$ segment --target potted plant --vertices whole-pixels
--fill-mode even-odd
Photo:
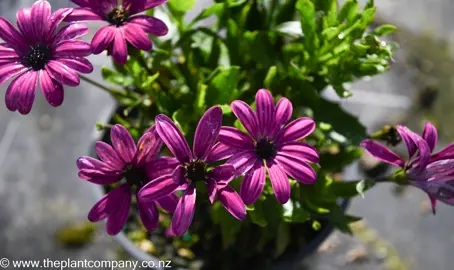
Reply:
[[[98,185],[100,198],[88,214],[89,221],[106,220],[106,232],[117,236],[124,247],[139,259],[169,261],[173,267],[209,269],[260,269],[292,260],[315,249],[334,227],[349,234],[349,224],[361,218],[344,213],[348,199],[361,194],[379,182],[393,182],[400,185],[414,185],[429,194],[434,208],[437,200],[451,204],[454,193],[451,176],[452,145],[432,155],[437,139],[436,128],[428,122],[421,136],[402,126],[387,128],[370,135],[357,118],[320,94],[331,87],[342,99],[354,95],[345,87],[348,82],[385,72],[389,67],[396,44],[379,39],[395,30],[390,24],[370,29],[375,11],[374,1],[369,1],[361,8],[356,0],[348,0],[341,6],[334,0],[220,0],[209,5],[190,23],[184,21],[185,14],[193,7],[195,0],[145,0],[101,1],[71,0],[79,7],[61,9],[51,13],[49,2],[39,0],[32,7],[18,10],[18,29],[2,17],[0,37],[6,42],[0,48],[0,84],[17,75],[9,85],[6,94],[6,107],[26,115],[31,110],[38,82],[50,106],[60,106],[63,101],[63,86],[77,86],[82,79],[106,91],[116,99],[119,105],[109,122],[96,124],[104,134],[94,146],[96,155],[80,157],[77,161],[80,178]],[[343,179],[342,170],[361,157],[363,148],[381,160],[400,167],[393,175],[377,179]],[[104,81],[116,85],[111,87],[79,74],[92,72],[93,68],[85,56],[105,52],[113,59],[114,69],[102,68]],[[76,39],[89,31],[82,21],[103,21],[90,44]],[[381,144],[380,140],[396,146],[403,139],[409,151],[409,159],[403,159]],[[200,26],[199,22],[212,17],[216,19],[210,28]],[[167,24],[153,16],[158,8],[166,17]],[[173,34],[167,34],[170,24],[175,30]]]

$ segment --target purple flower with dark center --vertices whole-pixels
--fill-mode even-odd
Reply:
[[[184,189],[184,192],[178,203],[171,223],[170,232],[176,236],[181,236],[186,232],[192,221],[195,210],[196,190],[196,182],[203,182],[206,184],[211,204],[218,199],[225,208],[229,212],[236,218],[242,221],[246,216],[246,207],[237,192],[227,184],[235,177],[235,168],[231,165],[221,165],[214,168],[209,168],[209,164],[214,161],[219,160],[219,155],[223,154],[214,146],[217,140],[222,123],[222,111],[220,107],[216,106],[208,109],[199,122],[195,134],[193,148],[192,153],[187,142],[183,135],[176,125],[166,115],[160,115],[156,117],[156,131],[170,150],[174,155],[176,159],[168,159],[164,162],[167,168],[177,165],[175,170],[170,174],[161,177],[150,182],[139,192],[138,196],[143,200],[154,200],[168,194],[178,188]]]
[[[397,130],[404,141],[408,151],[409,157],[407,161],[404,160],[385,146],[373,140],[364,140],[361,145],[372,155],[376,158],[388,163],[399,167],[403,169],[406,177],[411,185],[418,187],[428,194],[432,204],[433,213],[435,214],[437,200],[438,200],[450,205],[454,205],[454,144],[451,144],[435,154],[431,154],[436,146],[438,136],[436,128],[430,123],[426,123],[422,137],[411,131],[406,126],[398,126]]]
[[[4,18],[0,16],[0,38],[6,42],[0,44],[0,84],[19,74],[7,88],[5,100],[7,108],[11,111],[18,111],[22,114],[27,114],[31,111],[35,96],[38,79],[42,91],[49,104],[56,107],[62,104],[64,97],[63,85],[78,86],[81,81],[76,72],[85,73],[93,72],[93,67],[85,57],[91,54],[90,44],[75,39],[89,32],[87,26],[80,24],[74,24],[68,25],[57,31],[58,26],[73,10],[68,8],[58,10],[51,14],[51,5],[46,1],[41,0],[34,3],[31,8],[22,8],[17,13],[17,23],[19,31],[9,22]]]
[[[108,234],[115,235],[119,233],[125,225],[128,219],[131,202],[131,198],[134,190],[138,191],[146,184],[157,174],[161,173],[160,168],[153,165],[153,163],[162,146],[162,141],[158,136],[153,128],[146,132],[138,141],[137,146],[127,129],[120,125],[115,125],[111,130],[111,139],[113,147],[103,142],[96,142],[96,152],[101,160],[96,159],[84,156],[79,158],[77,162],[80,178],[99,185],[107,185],[117,183],[123,179],[126,181],[117,187],[106,195],[94,205],[88,215],[88,219],[92,222],[96,222],[107,218],[106,229]],[[140,217],[144,226],[147,230],[152,231],[158,227],[159,217],[157,205],[169,212],[174,213],[179,198],[174,194],[169,193],[168,196],[162,197],[155,201],[142,200],[137,196],[137,203]]]
[[[307,162],[319,163],[319,158],[316,149],[306,143],[297,141],[309,135],[316,128],[313,120],[307,117],[299,118],[284,126],[291,118],[293,110],[291,102],[285,98],[281,98],[275,107],[271,93],[265,89],[260,89],[256,95],[256,114],[249,105],[242,101],[234,101],[231,105],[232,110],[249,134],[232,127],[222,127],[220,132],[219,139],[226,149],[235,149],[235,153],[226,154],[222,158],[231,157],[227,163],[235,166],[238,175],[246,174],[240,186],[240,196],[246,204],[253,204],[260,196],[264,188],[266,176],[265,168],[266,166],[276,198],[282,205],[290,199],[290,185],[287,175],[302,183],[313,184],[317,178],[314,170]]]
[[[89,0],[70,0],[81,7],[74,10],[66,19],[66,21],[105,21],[110,23],[97,31],[92,41],[93,54],[98,54],[107,49],[108,49],[115,61],[120,64],[126,64],[128,53],[127,43],[140,50],[148,51],[152,49],[152,42],[146,33],[156,36],[165,36],[168,32],[168,28],[162,21],[154,17],[146,15],[137,15],[144,11],[166,3],[168,0],[125,0],[121,1],[113,0],[99,0],[95,1]]]

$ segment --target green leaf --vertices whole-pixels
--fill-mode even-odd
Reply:
[[[271,87],[276,78],[277,74],[277,67],[275,66],[271,66],[273,67],[270,67],[264,81],[264,84],[265,88],[270,89],[271,89]]]
[[[299,12],[301,16],[301,24],[304,37],[304,43],[307,50],[311,56],[315,56],[315,52],[318,47],[318,39],[316,33],[316,23],[315,19],[316,17],[314,4],[309,0],[298,0],[297,5],[296,3],[296,8]]]
[[[225,105],[218,105],[221,107],[223,114],[223,115],[227,115],[232,113],[232,109],[231,109],[230,105],[223,104]]]
[[[188,134],[188,132],[190,129],[190,125],[192,118],[194,114],[192,111],[184,108],[181,108],[174,112],[172,116],[172,118],[175,123],[181,130],[184,135]]]
[[[127,76],[103,66],[102,69],[102,78],[108,82],[119,85],[126,86],[124,87],[131,86],[134,82],[133,78],[127,77]]]
[[[337,0],[329,0],[329,8],[328,12],[327,17],[328,26],[335,26],[337,22]]]
[[[207,18],[211,16],[212,15],[216,15],[219,17],[221,13],[224,9],[225,5],[225,3],[215,3],[209,7],[205,9],[195,18],[191,24],[192,25],[199,21]]]
[[[196,0],[169,0],[168,3],[169,7],[173,10],[177,11],[178,12],[185,13],[193,8],[194,4],[195,4]]]
[[[160,74],[159,72],[158,72],[151,76],[146,76],[146,78],[142,83],[140,86],[140,88],[145,89],[149,89],[154,82],[159,78]]]
[[[220,68],[220,72],[215,75],[209,83],[208,81],[208,87],[206,99],[209,106],[219,104],[229,104],[233,100],[239,96],[238,84],[240,79],[240,68],[236,66],[225,68]]]
[[[278,257],[284,253],[287,247],[290,242],[290,231],[289,224],[286,222],[281,222],[279,225],[277,232],[275,248],[274,254],[274,258]]]
[[[353,19],[357,14],[359,5],[357,0],[348,0],[348,1],[344,3],[344,4],[339,12],[337,20],[338,20],[338,22],[342,23],[346,20],[350,23],[354,22],[353,21]]]
[[[205,106],[206,91],[207,91],[208,86],[204,84],[200,83],[199,82],[198,88],[195,107],[196,105],[197,110],[201,111],[204,110]]]
[[[392,25],[386,24],[378,27],[373,30],[372,33],[373,34],[377,36],[385,36],[394,32],[397,30],[397,27],[396,27]]]
[[[338,172],[344,169],[344,167],[359,159],[362,155],[362,150],[358,148],[353,146],[349,147],[345,147],[339,146],[339,151],[334,154],[327,152],[320,152],[320,164],[325,171],[334,172]]]
[[[358,182],[356,186],[356,191],[357,189],[358,194],[360,194],[362,198],[364,198],[364,194],[366,187],[366,181],[364,180],[362,180]]]
[[[335,181],[331,180],[331,181],[326,188],[328,192],[332,193],[333,194],[338,197],[347,198],[351,198],[356,196],[360,194],[364,194],[364,192],[368,190],[374,186],[376,181],[372,180],[349,181]]]
[[[241,229],[242,222],[233,217],[228,211],[223,208],[225,207],[221,207],[221,209],[219,209],[219,218],[221,229],[222,240],[224,249],[231,245],[233,243]]]
[[[261,227],[265,227],[268,224],[265,218],[264,212],[265,210],[263,206],[263,201],[259,200],[254,204],[254,210],[252,211],[248,211],[248,214],[254,224],[256,224]]]

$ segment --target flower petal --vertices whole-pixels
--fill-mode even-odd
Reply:
[[[290,198],[290,183],[288,178],[284,171],[279,164],[272,160],[267,160],[266,162],[270,179],[275,195],[277,199],[280,204],[285,204]]]
[[[35,97],[36,89],[38,78],[38,72],[33,70],[24,73],[19,76],[11,82],[6,91],[5,100],[7,108],[11,111],[15,111],[17,110],[23,115],[27,114],[31,111],[32,107]]]
[[[226,163],[234,166],[236,170],[236,176],[238,176],[242,175],[253,167],[255,163],[259,158],[254,151],[242,151],[232,156]]]
[[[135,14],[141,12],[145,10],[145,5],[147,0],[123,0],[123,4],[122,4],[128,12],[130,14]]]
[[[65,58],[60,58],[58,61],[63,64],[72,69],[78,72],[86,74],[91,73],[94,69],[92,65],[88,60],[84,58],[79,57],[77,58],[73,58],[69,59]]]
[[[195,186],[191,185],[186,189],[180,200],[174,213],[171,223],[171,231],[178,237],[183,235],[188,229],[192,221],[194,215],[195,209],[195,203],[196,197]]]
[[[236,174],[236,170],[234,166],[232,165],[227,164],[223,164],[214,168],[210,173],[209,171],[209,178],[210,178],[214,179],[217,183],[221,187],[226,185],[231,181],[233,180]]]
[[[372,140],[364,140],[361,144],[361,146],[367,150],[371,155],[380,160],[393,165],[401,167],[404,167],[404,164],[401,158],[396,154],[390,150],[388,148],[377,142]]]
[[[83,179],[95,184],[102,185],[107,185],[115,183],[120,181],[123,176],[121,172],[115,171],[103,171],[95,169],[81,169],[78,174],[79,178]]]
[[[278,147],[278,152],[281,152],[285,154],[285,155],[289,155],[297,157],[309,162],[316,163],[320,162],[319,161],[319,155],[316,149],[312,146],[306,143],[302,142],[290,142],[285,144]]]
[[[66,17],[73,12],[73,8],[63,8],[59,9],[51,15],[50,19],[49,26],[47,33],[47,41],[53,40],[52,39],[52,38],[55,32]]]
[[[440,160],[450,159],[454,159],[454,143],[452,143],[450,144],[442,149],[442,150],[431,156],[430,162],[434,162]]]
[[[152,160],[158,154],[161,149],[162,145],[163,144],[161,139],[159,138],[157,134],[150,132],[146,132],[139,140],[137,146],[137,152],[133,162],[134,163],[136,167],[140,167],[144,165],[148,160]]]
[[[264,188],[266,176],[265,171],[265,167],[262,160],[257,160],[255,163],[253,168],[247,172],[243,179],[241,183],[240,190],[240,195],[244,203],[247,205],[253,204],[260,196],[262,193]]]
[[[111,140],[114,147],[119,157],[127,163],[131,163],[137,151],[137,148],[133,138],[127,129],[121,125],[118,124],[111,128]]]
[[[156,201],[161,208],[170,213],[174,213],[175,210],[177,206],[179,199],[177,195],[173,193],[169,195],[161,198]]]
[[[417,147],[415,143],[412,138],[413,132],[408,129],[408,128],[404,126],[398,125],[397,128],[397,130],[401,137],[405,143],[406,144],[409,156],[409,159],[411,159],[416,152],[417,151]]]
[[[425,125],[425,126],[422,137],[425,139],[430,149],[430,152],[433,152],[437,143],[438,135],[436,128],[430,123],[428,121]]]
[[[48,103],[52,106],[56,107],[60,106],[63,102],[64,98],[64,92],[63,85],[60,83],[56,81],[51,78],[46,70],[42,70],[40,73],[39,81],[41,89],[42,92]]]
[[[145,4],[145,10],[153,8],[164,4],[167,3],[168,0],[147,0]]]
[[[167,157],[163,157],[151,161],[145,165],[146,173],[148,178],[152,180],[156,178],[160,177],[164,175],[172,174],[173,172],[180,163],[176,158]]]
[[[0,29],[2,29],[0,32],[0,38],[4,40],[8,45],[18,51],[23,53],[27,53],[28,48],[29,48],[26,41],[22,35],[22,34],[17,31],[11,23],[4,18],[0,16]]]
[[[116,29],[117,28],[111,25],[106,25],[99,29],[94,36],[91,43],[93,54],[99,54],[108,48],[112,43],[115,37]]]
[[[122,65],[126,64],[128,56],[128,52],[126,40],[124,36],[123,29],[124,28],[119,27],[115,32],[115,36],[113,41],[111,54],[113,58],[118,64]]]
[[[80,83],[80,79],[74,70],[65,65],[59,61],[54,60],[50,60],[47,64],[45,68],[51,78],[60,83],[65,85],[72,86],[78,86]]]
[[[276,143],[281,144],[288,142],[299,140],[304,138],[313,132],[315,128],[315,122],[310,118],[306,117],[302,117],[295,120],[290,123],[279,132],[276,139]]]
[[[76,8],[63,20],[67,22],[84,21],[104,21],[103,17],[89,9],[90,8]]]
[[[55,59],[56,58],[66,58],[81,57],[85,57],[89,56],[92,52],[90,44],[84,41],[78,40],[64,40],[66,41],[61,41],[57,46],[53,55]]]
[[[164,175],[151,181],[141,188],[137,196],[141,197],[141,200],[146,201],[155,201],[172,193],[177,189],[179,185],[173,179],[172,175]]]
[[[206,181],[208,195],[209,197],[210,203],[213,204],[216,198],[217,194],[217,184],[215,180],[211,178],[208,178]]]
[[[208,163],[212,163],[217,161],[222,160],[229,158],[239,151],[238,150],[238,149],[231,147],[230,147],[220,142],[215,145],[214,146],[209,153],[208,157],[206,158],[206,162]]]
[[[153,201],[149,202],[142,202],[141,200],[137,200],[137,202],[139,213],[140,218],[145,228],[146,229],[151,232],[157,229],[159,224],[159,212],[154,202]]]
[[[256,95],[256,113],[260,130],[263,137],[269,137],[273,133],[275,124],[275,113],[274,100],[271,94],[268,90],[264,89],[260,89]]]
[[[0,44],[0,59],[8,59],[12,62],[9,63],[20,64],[18,60],[19,56],[15,50],[7,45],[8,44]],[[12,58],[16,58],[16,60],[14,59],[9,59]]]
[[[138,49],[146,51],[150,51],[152,48],[152,44],[151,40],[141,27],[137,26],[134,24],[126,24],[123,28],[123,30],[124,36],[129,43],[134,47]]]
[[[155,121],[156,125],[156,129],[159,135],[164,142],[177,159],[182,163],[188,163],[192,158],[192,154],[189,147],[188,143],[179,129],[173,122],[170,118],[162,114],[156,117]]]
[[[199,122],[196,129],[194,138],[193,149],[194,158],[204,160],[210,152],[217,140],[221,128],[222,122],[222,110],[218,105],[207,110],[202,117]]]
[[[114,211],[109,214],[106,225],[106,230],[109,235],[116,235],[122,230],[126,223],[128,218],[130,209],[132,192],[127,183],[117,188],[121,190],[121,195],[119,195],[116,201],[114,201],[115,205],[113,207]]]
[[[139,16],[134,16],[130,18],[128,22],[131,23],[135,24],[141,27],[145,32],[154,36],[165,36],[168,32],[168,28],[163,21],[154,17],[145,15],[137,15]]]
[[[284,154],[278,154],[275,158],[275,160],[289,176],[296,180],[305,184],[311,184],[315,183],[317,177],[314,169],[303,160],[299,158],[292,156],[288,156]]]
[[[11,63],[7,63],[0,66],[0,84],[2,84],[14,76],[27,70],[28,68],[23,65],[24,64],[12,62]]]
[[[246,217],[246,207],[240,196],[238,194],[234,189],[228,186],[227,186],[218,191],[218,199],[228,212],[237,219],[242,220]]]
[[[33,28],[34,22],[31,15],[31,8],[22,8],[17,11],[16,15],[18,28],[22,32],[23,36],[29,43],[34,44],[38,43],[39,39],[34,35],[34,30]]]
[[[32,29],[33,27],[34,36],[38,41],[43,42],[47,37],[47,33],[49,25],[50,18],[51,12],[51,7],[49,2],[41,0],[39,0],[34,3],[31,9],[31,17],[33,18],[33,22]]]
[[[104,171],[108,172],[110,171],[114,171],[114,169],[106,163],[100,160],[87,156],[82,156],[78,158],[77,162],[77,166],[79,170],[88,169]]]
[[[220,131],[219,136],[219,141],[224,144],[230,147],[235,148],[246,150],[247,149],[251,149],[251,150],[255,148],[255,144],[254,142],[247,134],[240,130],[233,127],[223,126]]]
[[[88,26],[84,24],[78,23],[73,23],[75,24],[70,24],[62,28],[53,38],[52,43],[55,44],[63,40],[69,40],[77,38],[82,36],[88,33]]]
[[[280,130],[284,127],[284,126],[291,118],[293,111],[292,103],[286,98],[281,98],[278,103],[276,107],[276,118],[275,122],[276,126],[275,125],[274,135]]]
[[[89,212],[88,217],[89,221],[93,222],[97,222],[101,220],[106,218],[109,214],[115,211],[117,206],[118,206],[118,202],[125,193],[124,189],[124,185],[116,188],[103,196],[92,208]]]
[[[258,140],[260,131],[258,125],[258,121],[256,115],[252,109],[249,105],[242,101],[237,100],[233,102],[232,101],[231,108],[233,112],[244,127],[252,137],[256,140]]]
[[[97,141],[96,144],[95,149],[97,154],[104,163],[110,167],[116,170],[123,170],[123,169],[126,165],[124,161],[119,157],[117,153],[114,149],[113,147],[106,143],[101,141]]]

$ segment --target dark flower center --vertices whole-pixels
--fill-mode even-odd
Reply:
[[[271,158],[275,156],[277,152],[276,147],[274,143],[271,139],[267,138],[261,138],[256,144],[255,151],[259,157],[263,159],[267,159]]]
[[[190,180],[191,182],[192,183],[200,181],[204,181],[206,178],[207,171],[205,162],[197,160],[198,161],[192,161],[186,168],[187,173],[186,174],[186,178]]]
[[[41,44],[32,48],[28,55],[27,55],[25,60],[26,60],[27,65],[31,67],[32,69],[36,71],[44,69],[51,56],[51,50],[47,45],[43,45]]]
[[[118,26],[122,25],[128,18],[129,16],[128,12],[125,9],[121,8],[115,8],[107,15],[109,23]]]
[[[134,186],[134,185],[139,189],[146,184],[147,179],[146,172],[144,167],[138,168],[131,166],[133,165],[128,165],[125,170],[124,172],[124,176],[127,182],[130,186]]]

